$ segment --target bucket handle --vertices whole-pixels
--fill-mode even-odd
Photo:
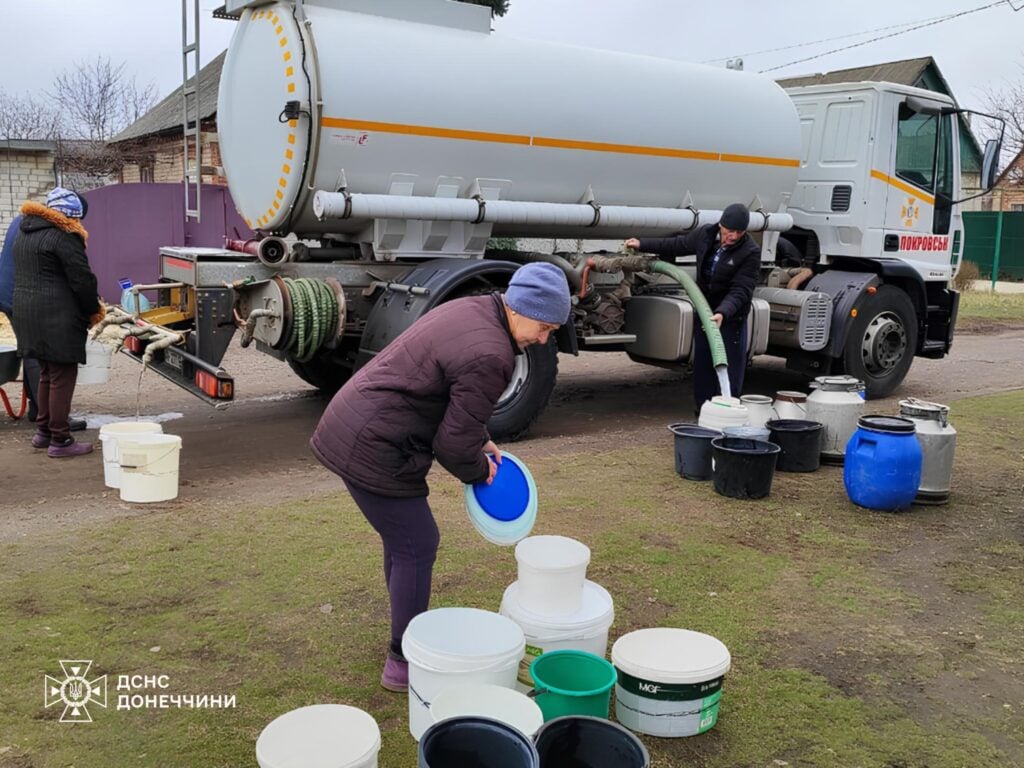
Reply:
[[[409,683],[408,689],[415,697],[425,708],[430,709],[431,703],[422,698],[413,686]]]
[[[528,698],[535,698],[539,696],[550,692],[550,689],[546,688],[535,688],[526,694]]]

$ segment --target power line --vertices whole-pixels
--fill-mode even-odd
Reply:
[[[951,15],[940,16],[927,19],[886,26],[843,35],[769,49],[765,49],[718,58],[704,60],[698,63],[706,64],[729,60],[735,58],[765,54],[812,46],[823,43],[830,42],[893,29],[898,29],[928,22],[947,20]]]
[[[939,24],[957,18],[993,8],[1000,5],[1008,5],[1015,10],[1020,10],[1012,5],[1008,0],[999,0],[991,3],[915,25],[903,30],[880,36],[864,41],[841,47],[765,69],[759,72],[764,73],[770,72],[790,66],[810,61],[840,52],[901,35],[909,32]]]

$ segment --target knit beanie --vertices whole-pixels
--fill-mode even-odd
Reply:
[[[515,272],[505,293],[505,302],[509,308],[526,317],[540,322],[561,325],[568,320],[571,308],[570,293],[567,279],[562,270],[552,264],[544,262],[526,264]]]
[[[46,206],[70,218],[81,219],[84,215],[84,210],[82,201],[76,193],[61,187],[56,187],[47,194]]]
[[[735,231],[746,231],[749,225],[749,212],[745,205],[738,203],[733,203],[725,208],[720,219],[719,224],[727,229]]]

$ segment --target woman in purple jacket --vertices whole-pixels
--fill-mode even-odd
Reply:
[[[432,310],[412,325],[346,383],[329,404],[311,440],[312,451],[323,464],[342,478],[353,499],[383,542],[385,579],[391,602],[391,639],[381,683],[388,690],[405,691],[408,683],[408,666],[401,653],[401,637],[412,618],[428,608],[432,573],[440,536],[428,502],[426,477],[434,459],[463,483],[491,482],[502,456],[485,429],[498,399],[511,382],[517,356],[530,344],[546,344],[550,335],[568,320],[571,305],[568,283],[562,271],[548,263],[534,263],[520,268],[513,276],[506,293],[456,299]]]

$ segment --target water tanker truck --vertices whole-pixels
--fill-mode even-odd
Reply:
[[[952,343],[959,296],[951,284],[962,253],[960,150],[965,120],[946,95],[889,83],[870,82],[785,89],[764,76],[667,60],[507,37],[490,31],[490,9],[446,0],[312,0],[270,3],[229,0],[225,10],[239,19],[224,62],[217,114],[221,157],[234,203],[259,237],[227,248],[161,248],[159,303],[134,322],[171,333],[147,350],[150,367],[217,406],[231,402],[235,383],[220,363],[233,337],[283,361],[313,386],[332,392],[429,309],[454,298],[502,289],[519,265],[538,259],[563,268],[573,291],[573,316],[547,346],[528,349],[492,418],[491,434],[508,439],[523,434],[544,408],[554,387],[559,353],[623,351],[640,364],[686,367],[700,326],[686,292],[645,255],[493,249],[494,238],[549,238],[582,242],[669,234],[716,222],[726,204],[741,200],[751,209],[751,231],[761,242],[765,283],[773,268],[781,231],[814,267],[814,276],[799,288],[757,287],[748,325],[750,355],[773,354],[809,376],[844,371],[864,381],[869,396],[887,395],[901,383],[915,356],[942,358]],[[992,186],[999,142],[988,143],[981,187]],[[140,359],[147,353],[146,334],[129,339],[128,353]]]

